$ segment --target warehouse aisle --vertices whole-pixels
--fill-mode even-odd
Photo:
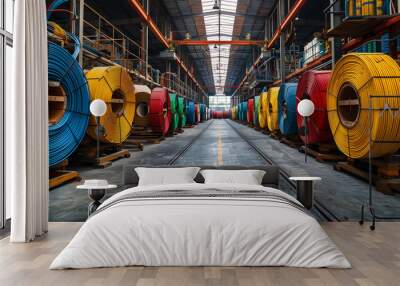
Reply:
[[[243,166],[256,165],[264,165],[265,161],[242,139],[237,134],[228,124],[225,120],[213,120],[211,126],[202,134],[185,154],[176,161],[175,165],[183,166],[194,165],[239,165]]]
[[[161,165],[165,165],[181,150],[193,140],[196,139],[192,146],[174,163],[179,166],[198,165],[252,165],[265,164],[265,161],[256,153],[251,148],[246,142],[241,139],[229,125],[223,120],[213,120],[198,125],[194,128],[185,129],[184,133],[167,139],[158,144],[154,144],[146,145],[143,152],[131,152],[131,157],[114,162],[112,166],[104,169],[94,169],[91,167],[83,167],[78,170],[83,180],[88,179],[107,179],[110,183],[120,185],[122,184],[122,164],[150,165],[154,166]],[[73,182],[57,188],[50,191],[50,211],[49,213],[50,221],[84,221],[87,216],[87,206],[90,202],[85,190],[77,190],[76,187],[81,182]],[[107,197],[123,189],[121,187],[108,193]],[[200,134],[206,128],[205,132]]]

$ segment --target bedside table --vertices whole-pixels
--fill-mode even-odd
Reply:
[[[88,209],[88,217],[94,212],[97,210],[97,209],[101,204],[100,200],[104,197],[107,189],[112,189],[117,188],[117,185],[110,184],[105,180],[85,180],[84,184],[83,185],[79,185],[78,184],[77,189],[86,189],[88,192],[88,196],[94,201],[89,204]]]
[[[313,205],[313,189],[314,181],[319,181],[322,179],[319,177],[290,177],[289,179],[293,181],[296,181],[297,187],[297,200],[301,202],[307,209],[311,209]]]

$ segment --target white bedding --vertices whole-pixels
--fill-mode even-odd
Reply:
[[[295,199],[278,190],[261,186],[230,184],[193,184],[140,187],[132,188],[119,193],[108,199],[100,206],[103,210],[89,218],[72,240],[51,264],[50,269],[106,267],[135,265],[158,266],[279,266],[349,268],[350,264],[341,252],[329,238],[314,218],[289,204],[256,198],[237,198],[233,197],[219,198],[204,197],[160,198],[115,201],[134,192],[178,190],[203,191],[210,189],[221,191],[260,190],[282,196],[300,205]]]

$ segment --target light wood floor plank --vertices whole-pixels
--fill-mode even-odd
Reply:
[[[313,269],[274,267],[127,267],[100,269],[49,271],[48,267],[57,254],[63,249],[80,227],[82,223],[50,223],[50,233],[29,244],[9,244],[8,239],[0,240],[0,286],[44,286],[48,285],[67,286],[82,285],[87,286],[96,285],[169,286],[265,286],[269,285],[278,286],[287,285],[306,286],[335,285],[358,286],[399,286],[400,262],[400,222],[390,222],[378,223],[376,231],[371,233],[367,225],[361,226],[354,222],[343,223],[323,223],[323,227],[330,237],[344,253],[352,264],[353,268],[348,270],[336,269]]]

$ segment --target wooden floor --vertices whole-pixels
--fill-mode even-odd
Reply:
[[[58,254],[80,227],[81,223],[51,223],[49,234],[32,243],[26,244],[10,244],[7,238],[0,241],[0,286],[35,285],[66,285],[70,286],[81,285],[131,285],[142,286],[165,285],[169,286],[190,285],[224,285],[231,286],[238,285],[247,286],[276,285],[374,285],[400,285],[400,222],[392,222],[378,223],[376,232],[369,231],[368,225],[360,226],[356,223],[350,222],[342,223],[324,223],[323,227],[344,253],[353,265],[353,269],[348,270],[326,269],[307,269],[275,267],[142,267],[78,270],[48,270],[48,266],[54,258]]]

